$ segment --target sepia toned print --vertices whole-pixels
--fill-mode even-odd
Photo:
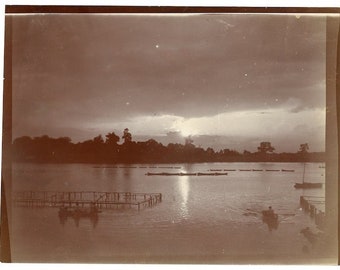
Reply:
[[[337,50],[336,42],[330,42],[330,24],[338,26],[338,16],[326,14],[291,14],[179,13],[37,14],[8,14],[6,27],[10,25],[11,83],[11,165],[9,229],[10,261],[16,262],[136,263],[287,264],[336,264],[337,258],[335,216],[336,195],[329,191],[336,189],[335,170],[330,173],[334,159],[329,150],[329,124],[332,119],[325,110],[334,104],[329,98],[334,92],[335,74],[329,71],[330,58]]]

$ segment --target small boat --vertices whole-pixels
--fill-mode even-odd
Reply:
[[[177,175],[182,176],[195,176],[198,174],[196,173],[180,173]]]
[[[180,174],[168,173],[165,172],[155,173],[148,172],[144,175],[151,176],[169,176],[174,175],[178,175]]]
[[[322,185],[324,184],[320,183],[314,183],[308,182],[304,182],[302,183],[295,183],[294,187],[297,188],[306,188],[304,189],[311,188],[322,188]]]
[[[278,229],[279,222],[278,218],[278,214],[274,213],[274,212],[270,206],[268,210],[263,210],[262,213],[262,221],[267,224],[268,228],[270,231],[274,229]]]
[[[155,173],[148,172],[144,175],[151,176],[215,176],[228,175],[228,173],[221,173],[217,172],[205,173],[197,172],[199,173],[182,173],[184,172],[176,173],[165,173],[167,172]]]
[[[197,176],[211,176],[216,174],[214,173],[199,173],[201,172],[197,173]]]
[[[270,221],[277,221],[278,219],[278,214],[274,213],[274,211],[270,209],[268,210],[263,210],[262,213],[263,220]]]
[[[217,172],[211,173],[199,173],[201,172],[197,173],[197,176],[217,176],[228,175],[228,173],[221,173]]]
[[[315,182],[315,183],[310,182],[306,182],[304,181],[305,175],[305,162],[304,165],[303,176],[302,183],[295,183],[294,188],[299,189],[305,189],[318,188],[322,188],[322,183]]]

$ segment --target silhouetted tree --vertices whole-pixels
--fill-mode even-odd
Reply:
[[[74,152],[72,148],[73,146],[73,144],[71,142],[71,138],[67,137],[60,137],[56,139],[51,138],[50,140],[52,141],[53,147],[53,153],[54,157],[53,157],[56,162],[61,162],[72,161]]]
[[[23,136],[23,137],[16,138],[13,142],[13,157],[17,160],[23,161],[31,159],[35,158],[34,157],[33,151],[34,151],[33,139],[31,137],[27,136]]]
[[[69,137],[51,138],[46,135],[41,136],[33,138],[25,136],[15,139],[13,143],[14,157],[17,160],[25,161],[32,160],[40,162],[67,162],[72,160],[71,150],[72,146],[71,140]]]
[[[298,153],[299,156],[302,161],[305,162],[309,160],[309,152],[308,154],[309,147],[308,143],[303,143],[305,144],[300,144],[300,147]]]
[[[261,142],[259,147],[258,148],[258,152],[263,153],[272,152],[276,149],[273,147],[272,147],[270,142]]]
[[[135,149],[135,153],[139,155],[140,161],[145,162],[154,162],[156,161],[161,162],[166,160],[166,147],[159,143],[153,139],[149,139],[148,141],[144,142],[137,142]]]
[[[104,141],[102,135],[99,135],[93,138],[93,143],[97,145],[100,145],[104,143]]]
[[[32,143],[32,138],[28,136],[24,136],[16,138],[13,142],[13,146],[14,145],[26,146]]]
[[[106,136],[105,144],[106,143],[108,145],[112,146],[112,145],[116,146],[120,139],[119,136],[117,136],[113,131],[112,133],[108,133]]]
[[[106,134],[105,137],[106,137],[105,144],[105,153],[104,155],[106,162],[110,163],[113,162],[118,162],[119,160],[119,153],[120,147],[118,144],[118,143],[120,139],[114,132]]]
[[[307,153],[309,149],[309,147],[308,143],[303,143],[305,144],[300,144],[300,147],[298,152],[301,153]]]
[[[98,135],[91,140],[87,140],[76,145],[76,149],[78,159],[80,159],[84,162],[92,162],[96,163],[99,162],[103,162],[105,161],[106,151],[104,141],[102,135]]]
[[[196,148],[194,144],[193,145],[193,140],[191,136],[189,136],[185,138],[185,143],[183,151],[183,158],[185,162],[194,162],[196,159]]]
[[[69,137],[60,137],[56,139],[57,144],[63,145],[67,145],[71,143],[71,138]]]
[[[257,161],[267,162],[268,161],[275,161],[276,156],[275,155],[275,154],[268,155],[267,152],[273,153],[273,152],[275,149],[271,144],[270,142],[261,142],[259,147],[257,148],[258,150],[258,152],[253,154],[250,156],[252,160]]]
[[[251,152],[246,150],[244,150],[243,153],[243,155],[248,156],[246,155],[251,155]]]
[[[124,140],[125,145],[126,143],[130,143],[132,140],[132,136],[130,132],[129,134],[129,130],[130,129],[126,128],[125,127],[124,132],[122,137]]]
[[[240,156],[240,153],[235,150],[225,149],[221,150],[220,150],[218,154],[219,157],[218,158],[219,161],[230,161]]]
[[[34,152],[36,159],[41,162],[50,161],[52,160],[54,154],[53,147],[53,139],[51,138],[47,135],[44,135],[40,137],[34,137],[33,139],[33,143],[35,147]]]
[[[169,143],[167,147],[167,151],[169,162],[183,162],[184,160],[183,154],[184,152],[184,147],[182,144],[174,143]]]
[[[132,137],[127,128],[123,134],[124,143],[118,146],[119,137],[113,132],[107,134],[105,142],[101,135],[96,136],[92,140],[88,140],[74,144],[69,137],[52,138],[46,135],[32,138],[28,136],[19,137],[14,140],[12,146],[13,152],[12,156],[14,161],[29,162],[50,162],[48,163],[63,162],[104,163],[116,163],[121,162],[125,163],[148,162],[189,162],[217,162],[248,161],[252,162],[261,161],[304,162],[308,161],[321,162],[325,160],[325,153],[308,153],[309,147],[307,143],[301,144],[299,150],[294,153],[273,153],[267,156],[267,152],[275,151],[270,142],[262,142],[258,148],[258,152],[252,153],[246,150],[241,154],[234,150],[227,149],[216,151],[210,147],[205,150],[194,145],[192,140],[189,136],[184,144],[171,143],[166,147],[153,139],[143,142],[136,142],[132,141]]]

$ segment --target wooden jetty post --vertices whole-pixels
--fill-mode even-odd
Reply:
[[[325,224],[325,212],[319,209],[318,209],[317,205],[324,205],[325,203],[325,199],[324,197],[312,196],[300,196],[300,204],[302,208],[305,212],[309,213],[310,217],[314,219],[316,225],[321,229],[323,229]]]

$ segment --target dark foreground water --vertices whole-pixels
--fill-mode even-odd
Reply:
[[[13,221],[11,229],[11,238],[12,258],[14,262],[43,262],[148,263],[274,263],[278,264],[295,263],[328,263],[330,259],[315,252],[310,244],[299,231],[307,226],[317,231],[314,221],[300,209],[299,200],[300,195],[324,196],[324,189],[296,190],[293,183],[302,181],[303,163],[205,163],[204,164],[148,165],[133,165],[129,169],[117,164],[117,168],[99,167],[95,165],[73,164],[52,165],[30,164],[13,164],[13,190],[68,191],[121,191],[155,193],[163,193],[163,202],[155,206],[138,211],[134,209],[118,210],[104,210],[95,225],[90,219],[81,219],[78,227],[70,217],[63,226],[59,221],[57,208],[22,208],[16,207],[12,208]],[[205,172],[212,170],[236,169],[225,176],[146,176],[145,172]],[[324,182],[324,170],[320,164],[310,163],[306,165],[306,180],[313,182]],[[279,215],[279,223],[277,228],[271,228],[262,221],[261,211],[271,205]],[[182,169],[157,168],[156,167],[176,166]],[[264,171],[240,171],[240,169],[255,169]],[[294,170],[294,172],[284,172],[280,169]],[[277,169],[281,171],[265,171]]]

